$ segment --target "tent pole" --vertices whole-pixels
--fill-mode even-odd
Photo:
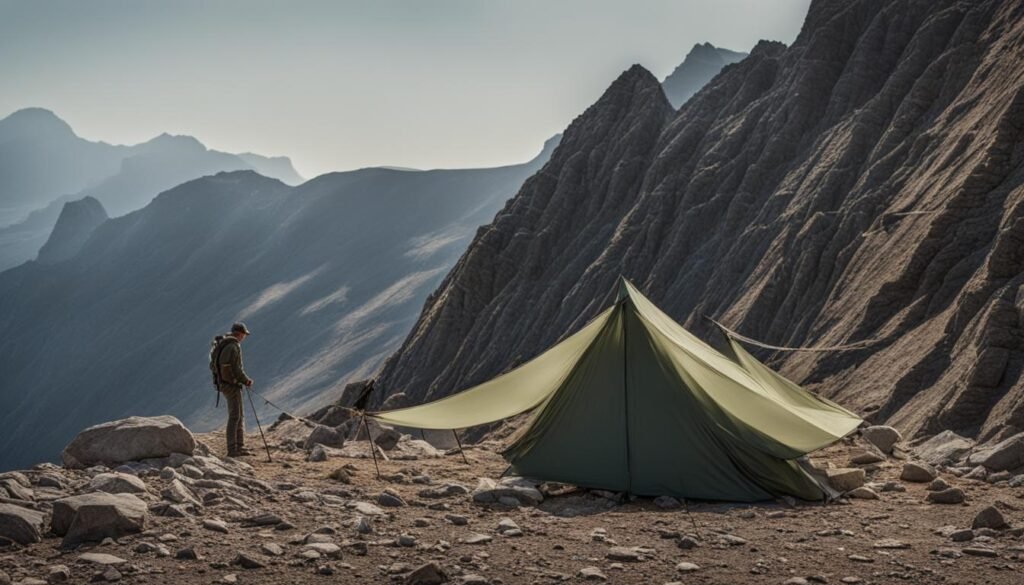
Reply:
[[[685,511],[690,520],[693,525],[695,534],[699,540],[700,537],[699,529],[696,522],[694,518],[691,514],[688,506],[688,502],[686,498],[682,499]]]
[[[457,443],[459,447],[460,453],[465,463],[468,465],[469,463],[456,430],[452,429],[453,434]]]
[[[378,480],[381,478],[378,464],[376,456],[376,451],[374,442],[367,422],[366,423],[365,411],[362,416],[362,422],[366,431],[368,439],[369,446],[374,463],[375,467],[376,473]]]

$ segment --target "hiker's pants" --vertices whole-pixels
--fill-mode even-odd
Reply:
[[[226,429],[226,438],[228,454],[233,454],[244,448],[244,423],[243,398],[242,394],[244,391],[241,386],[222,386],[221,391],[226,400],[228,412],[228,417]]]

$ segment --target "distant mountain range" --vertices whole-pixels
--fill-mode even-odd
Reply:
[[[77,136],[68,124],[46,109],[30,108],[17,111],[0,121],[0,271],[35,257],[54,225],[65,202],[91,197],[99,201],[111,216],[118,216],[143,207],[158,193],[188,180],[223,171],[250,169],[291,184],[303,181],[286,157],[269,158],[249,153],[237,155],[208,149],[193,137],[163,134],[147,142],[132,146],[119,146],[85,140]]]
[[[701,89],[726,66],[743,60],[749,54],[716,47],[709,43],[697,43],[686,56],[682,63],[661,83],[666,96],[673,107],[677,109]]]
[[[412,171],[375,168],[323,175],[294,188],[248,170],[222,173],[189,181],[163,193],[140,210],[104,221],[102,205],[90,198],[67,204],[38,259],[0,273],[0,429],[0,470],[55,457],[68,439],[86,425],[133,414],[172,413],[200,429],[222,423],[224,411],[216,411],[206,361],[209,340],[236,320],[245,320],[254,334],[245,344],[246,364],[258,390],[289,409],[318,404],[339,393],[347,381],[374,373],[385,356],[397,349],[427,297],[452,266],[480,225],[486,223],[547,159],[557,143],[557,136],[529,163],[488,169]]]
[[[489,226],[485,226],[429,301],[399,352],[390,357],[378,379],[376,403],[398,392],[414,403],[440,398],[500,374],[574,331],[604,307],[618,275],[624,275],[694,334],[716,337],[703,315],[713,316],[743,334],[773,345],[823,350],[775,352],[751,348],[788,376],[879,423],[895,424],[909,439],[950,429],[985,443],[1024,431],[1024,5],[1023,1],[813,1],[799,36],[790,47],[762,40],[745,60],[727,67],[676,111],[656,79],[639,65],[627,71],[570,127],[543,172],[544,180],[529,180]]]

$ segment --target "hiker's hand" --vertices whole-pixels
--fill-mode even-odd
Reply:
[[[250,387],[252,387],[254,383],[254,380],[250,379],[246,381],[245,386]]]

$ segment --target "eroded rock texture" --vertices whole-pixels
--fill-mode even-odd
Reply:
[[[378,381],[378,399],[399,391],[417,401],[434,399],[484,380],[529,358],[583,324],[607,303],[616,278],[622,272],[673,316],[707,339],[711,333],[701,314],[713,315],[746,335],[779,345],[820,347],[876,339],[861,351],[764,354],[788,376],[912,437],[948,429],[986,441],[1024,430],[1021,314],[1024,278],[1024,4],[1020,1],[814,1],[800,35],[791,47],[762,41],[744,61],[728,68],[675,113],[650,73],[637,66],[624,73],[598,101],[574,122],[550,160],[485,228],[434,294],[400,351],[389,359]]]

